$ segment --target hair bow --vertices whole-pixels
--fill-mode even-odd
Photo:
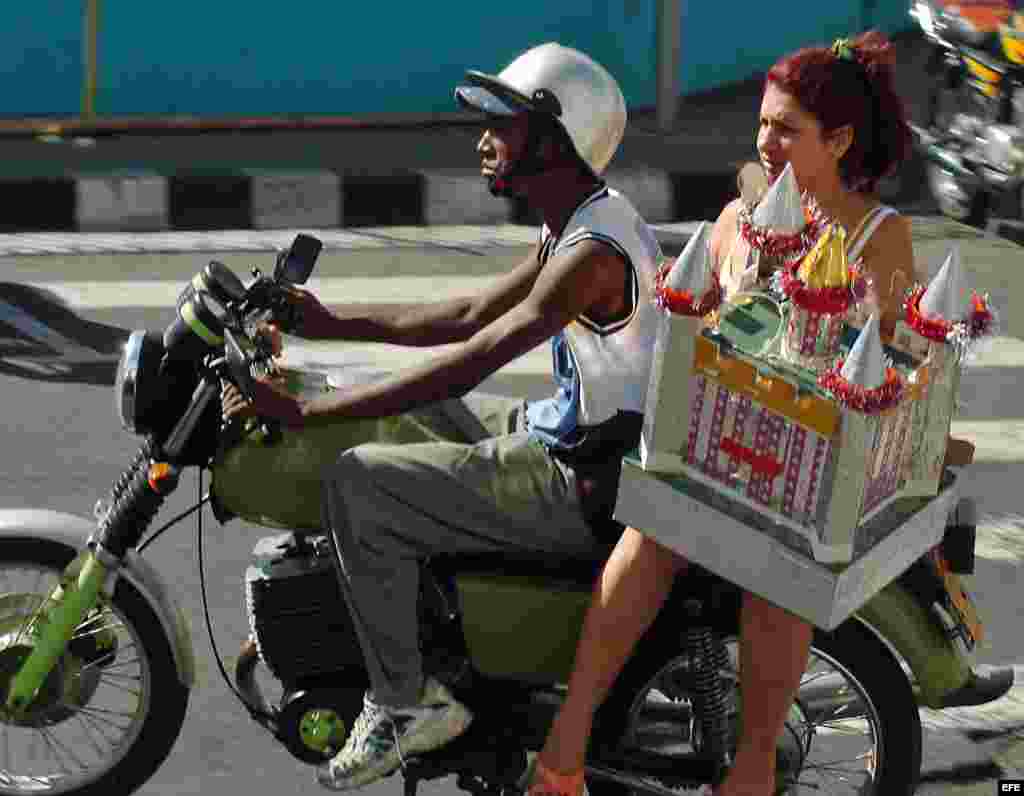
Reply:
[[[831,48],[832,52],[838,59],[851,62],[855,62],[856,58],[852,47],[848,38],[840,38],[835,40]]]

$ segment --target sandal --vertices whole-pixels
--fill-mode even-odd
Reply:
[[[534,762],[533,775],[527,791],[527,796],[585,796],[586,792],[583,769],[580,769],[570,774],[563,774],[550,769],[537,758]]]

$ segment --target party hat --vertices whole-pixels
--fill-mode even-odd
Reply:
[[[872,314],[855,341],[848,354],[840,371],[840,375],[847,383],[871,390],[881,387],[885,382],[886,367],[877,316]]]
[[[760,227],[765,227],[782,234],[791,235],[800,232],[807,225],[800,193],[791,164],[787,163],[783,171],[764,196],[753,213],[752,218],[754,224]]]
[[[712,285],[712,271],[710,258],[709,245],[712,229],[712,225],[706,221],[701,223],[696,232],[691,236],[682,252],[672,266],[665,279],[665,286],[676,291],[686,291],[696,299],[700,299]]]
[[[961,263],[959,248],[954,246],[949,252],[942,266],[925,291],[920,301],[919,307],[923,316],[942,319],[948,322],[955,322],[965,319],[972,311],[971,297],[966,285],[966,280]]]
[[[811,250],[802,260],[796,274],[804,284],[813,289],[845,287],[851,283],[845,243],[845,233],[841,227],[830,223]]]

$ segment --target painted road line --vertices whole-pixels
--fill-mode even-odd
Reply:
[[[529,246],[538,240],[538,228],[531,226],[503,224],[490,226],[450,225],[347,229],[321,229],[184,231],[137,233],[30,233],[0,234],[0,256],[63,254],[205,252],[228,251],[278,251],[288,247],[299,232],[316,235],[328,250],[346,250],[423,247],[428,246],[486,248],[492,247]]]
[[[425,296],[440,299],[473,294],[492,281],[492,276],[407,277],[367,277],[311,279],[307,286],[327,304],[416,301]],[[30,283],[37,287],[51,291],[75,309],[155,308],[166,309],[172,306],[185,284],[184,279],[115,282],[67,281]],[[976,444],[976,460],[980,462],[1012,462],[1024,460],[1024,419],[981,420],[954,418],[953,433],[970,439]],[[992,367],[1009,368],[1024,367],[1024,341],[1001,336],[980,347],[965,373],[965,381],[984,380],[984,369]],[[304,341],[290,344],[290,356],[297,365],[336,367],[351,355],[355,347],[329,343],[311,343]],[[425,350],[391,346],[376,346],[362,350],[361,360],[378,362],[389,370],[421,362]],[[541,346],[506,367],[507,372],[526,374],[548,374],[551,366],[546,346]]]
[[[311,278],[305,286],[327,304],[386,302],[397,303],[419,301],[425,297],[438,300],[473,294],[492,283],[496,276],[439,275],[435,276],[368,277],[339,277]],[[188,280],[177,280],[67,281],[30,281],[25,284],[53,292],[72,307],[81,309],[164,308],[173,305]],[[966,369],[990,367],[1024,367],[1024,340],[1001,336],[981,342],[967,364]]]
[[[398,303],[419,300],[425,296],[440,299],[473,294],[492,281],[494,276],[450,276],[424,277],[399,277],[312,278],[307,286],[327,304],[378,302]],[[164,310],[172,307],[186,280],[136,280],[115,282],[71,281],[35,282],[29,284],[52,292],[75,309],[157,308]],[[361,362],[375,362],[388,369],[404,367],[445,350],[431,351],[393,346],[362,346],[296,341],[289,343],[288,354],[295,366],[336,367],[355,354]],[[1024,419],[1002,418],[997,420],[955,419],[952,426],[954,434],[970,439],[976,444],[976,460],[980,462],[1015,462],[1024,460]],[[984,382],[986,368],[1024,368],[1024,341],[1007,337],[999,337],[981,346],[965,372],[964,381]],[[548,375],[551,367],[547,345],[542,345],[506,367],[506,373]],[[29,333],[30,337],[42,340],[39,335]]]
[[[365,367],[372,366],[377,369],[392,371],[421,364],[426,360],[443,355],[452,350],[453,346],[445,345],[426,348],[414,348],[386,344],[364,343],[314,343],[289,338],[285,341],[281,364],[288,367],[326,371],[355,367]],[[549,344],[545,342],[503,367],[500,372],[521,375],[544,376],[551,374],[552,364]]]
[[[978,520],[975,550],[975,555],[980,558],[993,561],[1016,562],[1024,560],[1024,515],[1018,513],[996,514],[984,512],[984,501],[979,506],[980,515]]]
[[[460,225],[402,226],[377,228],[298,228],[282,230],[237,230],[124,233],[74,232],[0,234],[0,256],[92,254],[107,253],[153,253],[239,251],[277,251],[288,247],[298,232],[313,234],[321,240],[326,250],[349,250],[421,247],[481,248],[529,246],[537,241],[539,232],[536,226],[512,224]],[[662,225],[651,225],[655,231],[674,236],[692,234],[699,221]]]
[[[434,276],[426,277],[404,276],[393,277],[312,278],[304,286],[326,304],[385,302],[396,303],[420,301],[427,297],[431,300],[439,300],[474,294],[495,280],[495,276]],[[159,308],[173,307],[178,296],[188,284],[187,280],[127,280],[114,282],[85,281],[29,282],[31,286],[53,292],[74,309]]]

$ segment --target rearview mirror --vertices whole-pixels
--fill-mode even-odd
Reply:
[[[321,241],[309,235],[298,234],[289,249],[281,254],[278,258],[274,273],[274,281],[300,285],[305,283],[312,272],[323,245]]]

